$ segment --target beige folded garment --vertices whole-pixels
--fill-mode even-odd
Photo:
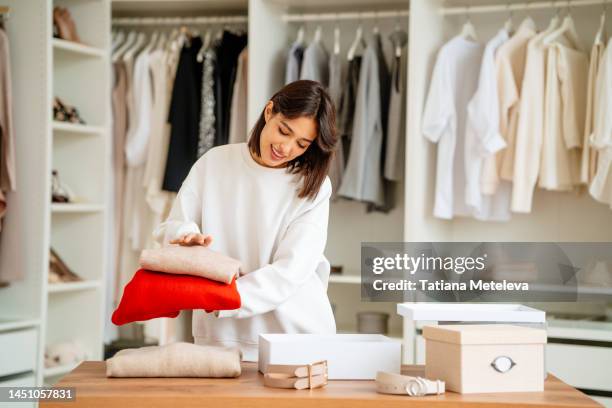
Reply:
[[[156,249],[146,249],[142,251],[139,262],[141,267],[148,270],[169,273],[194,275],[229,284],[234,277],[238,277],[241,267],[241,263],[233,258],[199,245],[195,246],[187,246],[174,245]]]
[[[209,346],[183,342],[177,342],[159,346],[148,346],[135,349],[122,349],[111,358],[106,360],[106,377],[238,377],[241,373],[241,364],[242,354],[240,349],[236,347]]]

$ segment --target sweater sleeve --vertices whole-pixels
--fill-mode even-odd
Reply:
[[[200,233],[202,206],[202,200],[198,186],[201,182],[197,162],[192,167],[188,175],[182,184],[166,220],[159,225],[153,233],[155,240],[163,246],[167,246],[170,241],[189,233]]]
[[[299,287],[308,281],[316,272],[316,268],[324,253],[327,237],[327,231],[329,211],[329,200],[331,193],[331,183],[327,177],[321,190],[312,206],[294,219],[287,228],[273,256],[272,262],[240,277],[236,281],[236,285],[241,298],[241,305],[240,309],[216,311],[214,315],[220,318],[228,317],[247,318],[273,310],[293,295]]]

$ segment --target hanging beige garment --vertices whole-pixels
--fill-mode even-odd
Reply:
[[[560,40],[547,48],[547,75],[546,79],[544,129],[543,145],[539,179],[539,186],[545,189],[557,191],[568,191],[574,189],[580,182],[580,158],[586,113],[586,95],[588,68],[588,56],[583,52],[572,48]]]
[[[15,154],[14,135],[12,109],[12,82],[10,64],[11,64],[9,43],[9,39],[4,30],[0,27],[0,234],[2,230],[2,222],[5,215],[10,210],[7,203],[11,191],[16,191]],[[23,280],[25,276],[25,270],[22,268],[4,268],[0,273],[0,287],[6,286],[12,282]]]
[[[598,151],[597,166],[595,175],[589,187],[589,192],[593,198],[600,202],[608,204],[612,209],[612,115],[610,115],[612,108],[612,47],[608,45],[601,59],[596,82],[595,103],[595,111],[592,137],[590,141]]]
[[[544,31],[533,37],[528,43],[525,67],[525,73],[523,81],[519,108],[521,113],[518,118],[515,146],[511,209],[514,212],[531,213],[534,190],[538,178],[542,145],[544,109],[545,79],[546,74],[544,38],[555,29],[557,25],[551,25]]]
[[[152,232],[162,221],[162,215],[166,205],[168,193],[161,189],[168,150],[168,134],[166,130],[169,103],[168,96],[168,76],[169,72],[167,60],[169,56],[165,49],[157,49],[150,55],[150,66],[153,89],[153,103],[149,146],[146,159],[143,180],[145,198],[151,214],[148,224],[144,225],[145,231],[143,232],[144,248],[150,248],[154,247]]]
[[[536,35],[535,26],[531,19],[526,19],[519,27],[514,35],[497,50],[495,61],[500,111],[500,131],[506,142],[507,147],[496,154],[486,158],[483,165],[482,180],[482,193],[490,195],[494,194],[501,180],[512,181],[516,133],[519,110],[520,93],[524,77],[527,48],[528,42]]]
[[[114,258],[112,263],[116,272],[120,270],[120,261],[122,252],[121,247],[123,227],[123,210],[125,186],[125,177],[126,173],[124,149],[128,116],[126,99],[127,95],[128,80],[126,67],[122,60],[113,64],[114,70],[115,85],[112,91],[113,125],[113,157],[114,207],[113,242],[114,250],[113,254]]]
[[[597,163],[597,150],[590,145],[589,139],[593,132],[595,113],[595,94],[597,83],[597,76],[599,68],[605,49],[605,44],[602,42],[595,42],[591,50],[590,62],[588,76],[586,114],[582,153],[580,175],[580,182],[584,184],[590,184],[595,175]]]
[[[246,46],[241,52],[238,58],[238,62],[232,97],[230,119],[229,143],[237,143],[248,141],[247,115],[247,100],[248,78],[248,50]]]
[[[9,39],[3,29],[0,29],[0,188],[4,193],[16,190],[15,161],[15,152],[12,107],[12,86],[11,79]]]

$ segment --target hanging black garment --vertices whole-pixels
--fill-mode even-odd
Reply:
[[[164,177],[162,186],[163,190],[177,192],[197,158],[199,135],[199,125],[201,105],[202,64],[197,61],[196,57],[202,46],[202,41],[199,37],[195,37],[185,44],[181,51],[174,82],[169,110],[168,122],[171,126],[171,131]]]
[[[381,155],[380,166],[380,173],[384,174],[386,158],[387,132],[388,116],[391,86],[391,75],[385,59],[381,37],[377,32],[374,36],[374,40],[377,47],[376,51],[379,68],[380,98],[381,121],[382,129]],[[385,200],[383,205],[377,205],[373,203],[368,203],[367,208],[367,213],[375,211],[387,213],[395,206],[395,184],[383,177],[382,180]]]
[[[345,165],[348,161],[353,129],[353,121],[355,109],[355,101],[358,88],[362,56],[355,56],[348,64],[346,82],[344,86],[339,105],[337,109],[337,117],[339,137],[342,138],[342,144],[344,160]]]
[[[215,68],[216,110],[216,123],[215,146],[227,144],[229,139],[229,128],[231,104],[233,89],[239,54],[247,44],[247,36],[235,34],[225,30],[216,48],[217,59]]]

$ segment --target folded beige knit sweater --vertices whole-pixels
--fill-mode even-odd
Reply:
[[[240,261],[200,245],[192,246],[174,245],[156,249],[146,249],[142,251],[139,262],[141,267],[148,270],[153,271],[169,273],[194,275],[229,284],[234,277],[238,277],[241,267]]]
[[[238,377],[241,373],[242,351],[236,347],[230,347],[199,345],[183,342],[176,342],[160,346],[148,346],[135,349],[123,349],[116,353],[113,357],[106,360],[106,377]]]

